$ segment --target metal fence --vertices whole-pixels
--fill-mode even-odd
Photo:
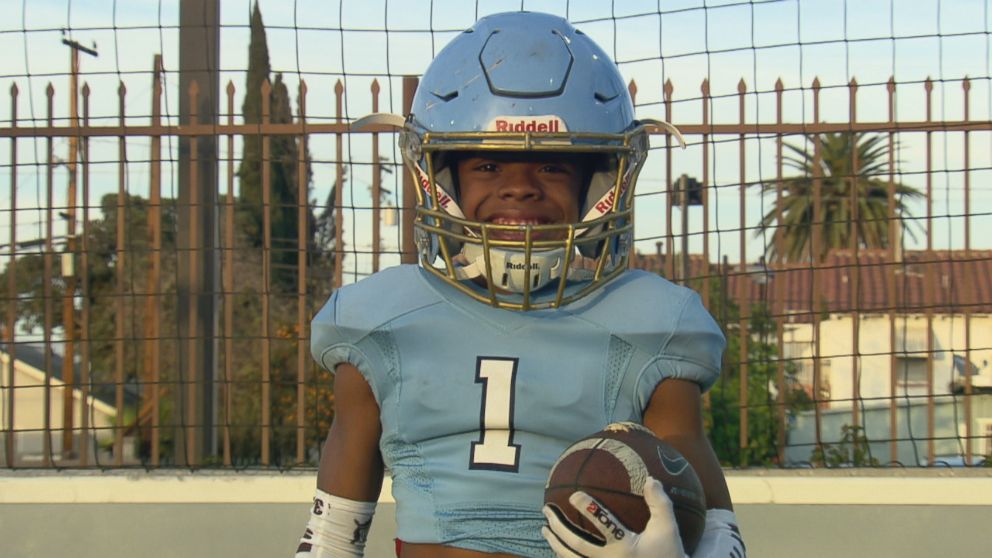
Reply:
[[[379,155],[396,141],[390,129],[351,129],[341,81],[333,92],[333,118],[311,121],[307,111],[312,96],[301,81],[296,116],[280,122],[273,118],[272,84],[263,84],[260,122],[245,122],[235,108],[236,87],[228,83],[217,121],[201,123],[195,108],[203,105],[197,85],[187,91],[191,112],[187,122],[163,122],[161,61],[156,62],[149,115],[125,115],[127,89],[120,84],[117,122],[91,121],[91,90],[84,85],[67,121],[56,122],[49,86],[46,121],[22,123],[17,85],[11,87],[9,125],[0,130],[10,155],[3,297],[3,464],[12,467],[243,466],[284,467],[313,465],[334,410],[330,379],[310,359],[308,322],[332,289],[398,261],[412,262],[412,186],[395,160]],[[989,177],[989,144],[992,121],[971,118],[968,78],[942,82],[945,97],[961,97],[961,119],[934,118],[933,81],[846,86],[848,120],[823,121],[819,85],[751,91],[742,79],[736,99],[714,99],[705,81],[697,98],[676,103],[668,81],[659,110],[691,140],[687,154],[680,154],[667,135],[656,136],[652,167],[644,172],[638,198],[638,224],[636,265],[697,289],[730,338],[723,377],[707,398],[711,436],[723,462],[739,466],[980,465],[992,448],[992,251],[972,248],[972,235],[989,227],[989,209],[972,207],[973,176]],[[245,194],[241,149],[251,138],[259,145],[260,196],[254,206]],[[36,207],[18,206],[19,177],[28,167],[44,174],[44,193]],[[334,194],[325,204],[310,201],[310,167],[323,164],[333,167]],[[925,119],[897,120],[896,91],[924,103]],[[118,189],[96,201],[92,192],[95,168],[110,168]],[[937,180],[962,200],[961,207],[934,213]],[[740,107],[735,122],[711,121],[713,104],[736,101]],[[370,203],[354,203],[356,166],[371,180]],[[917,182],[922,216],[910,216],[901,183]],[[116,141],[118,156],[97,162],[91,156],[92,141]],[[19,239],[20,220],[41,214],[43,236]],[[952,223],[964,241],[935,244],[936,223]],[[887,119],[859,119],[859,100],[887,107]],[[382,227],[399,214],[395,246],[384,246]],[[750,120],[755,105],[771,101],[775,118]],[[38,161],[19,163],[26,145],[45,144]],[[377,111],[379,83],[347,94],[368,96]],[[69,161],[56,159],[53,140],[69,140]],[[409,106],[417,79],[403,79],[404,108]],[[735,167],[737,180],[721,180],[715,170],[718,156],[722,174]],[[912,230],[925,233],[915,246],[904,246]],[[789,104],[803,106],[796,120],[787,118]],[[147,141],[147,153],[134,153],[133,140]],[[180,185],[176,197],[163,192],[165,183]],[[700,221],[689,227],[689,213],[698,205]],[[736,223],[719,204],[736,208]],[[296,148],[277,153],[280,140]],[[789,156],[809,167],[790,167]],[[857,149],[871,139],[873,152]]]

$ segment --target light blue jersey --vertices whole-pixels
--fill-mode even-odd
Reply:
[[[368,382],[380,407],[382,430],[380,449],[393,478],[399,539],[413,543],[437,543],[486,552],[502,552],[528,557],[553,557],[553,553],[541,536],[543,489],[551,467],[566,446],[614,421],[640,421],[655,387],[667,377],[697,381],[705,391],[717,379],[725,339],[695,293],[647,272],[629,271],[597,291],[561,309],[521,312],[497,309],[472,300],[417,266],[398,266],[336,291],[312,323],[312,354],[328,371],[344,361],[355,365]]]

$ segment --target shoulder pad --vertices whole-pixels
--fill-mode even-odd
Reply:
[[[612,331],[634,333],[667,331],[673,328],[678,319],[679,310],[684,306],[686,299],[695,295],[693,290],[675,284],[655,274],[639,270],[632,270],[624,273],[600,290],[574,304],[570,309],[577,312],[581,317],[601,324]]]
[[[647,397],[658,382],[665,377],[683,378],[698,382],[704,391],[717,379],[721,368],[721,358],[726,342],[723,334],[695,291],[674,284],[654,274],[641,271],[630,271],[609,284],[601,292],[586,298],[592,299],[586,307],[577,312],[577,316],[594,323],[654,356],[649,371],[643,378]]]
[[[335,365],[341,362],[348,362],[354,365],[369,379],[376,370],[388,370],[387,359],[378,348],[376,333],[388,328],[389,323],[399,317],[436,303],[439,299],[438,294],[427,286],[417,266],[405,265],[386,269],[353,284],[337,289],[311,322],[311,352],[315,360],[328,370],[333,372]]]
[[[335,324],[358,330],[372,331],[391,321],[397,317],[441,301],[439,295],[424,282],[420,269],[414,265],[402,265],[385,269],[355,283],[341,287],[326,305],[333,307],[334,316],[323,316],[331,319]],[[322,310],[314,320],[320,319],[325,312]]]

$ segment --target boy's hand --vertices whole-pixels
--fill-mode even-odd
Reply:
[[[602,543],[591,542],[587,537],[579,534],[574,526],[548,506],[544,506],[543,512],[548,521],[548,526],[542,528],[542,534],[559,558],[686,558],[670,500],[664,493],[661,483],[649,477],[644,486],[644,497],[651,514],[643,533],[634,533],[621,523],[611,512],[585,493],[576,491],[568,500],[590,522],[595,525],[606,542]]]

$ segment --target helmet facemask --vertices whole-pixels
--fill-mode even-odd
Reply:
[[[525,310],[558,307],[584,296],[626,269],[633,233],[632,213],[633,187],[647,152],[646,132],[641,126],[623,134],[505,132],[431,133],[413,129],[409,122],[401,140],[405,160],[418,186],[415,225],[421,265],[475,299],[505,309]],[[469,151],[490,151],[553,156],[566,153],[594,159],[581,202],[579,222],[535,225],[489,224],[465,218],[459,203],[455,164],[456,154]],[[469,284],[470,280],[482,285],[483,290]]]

